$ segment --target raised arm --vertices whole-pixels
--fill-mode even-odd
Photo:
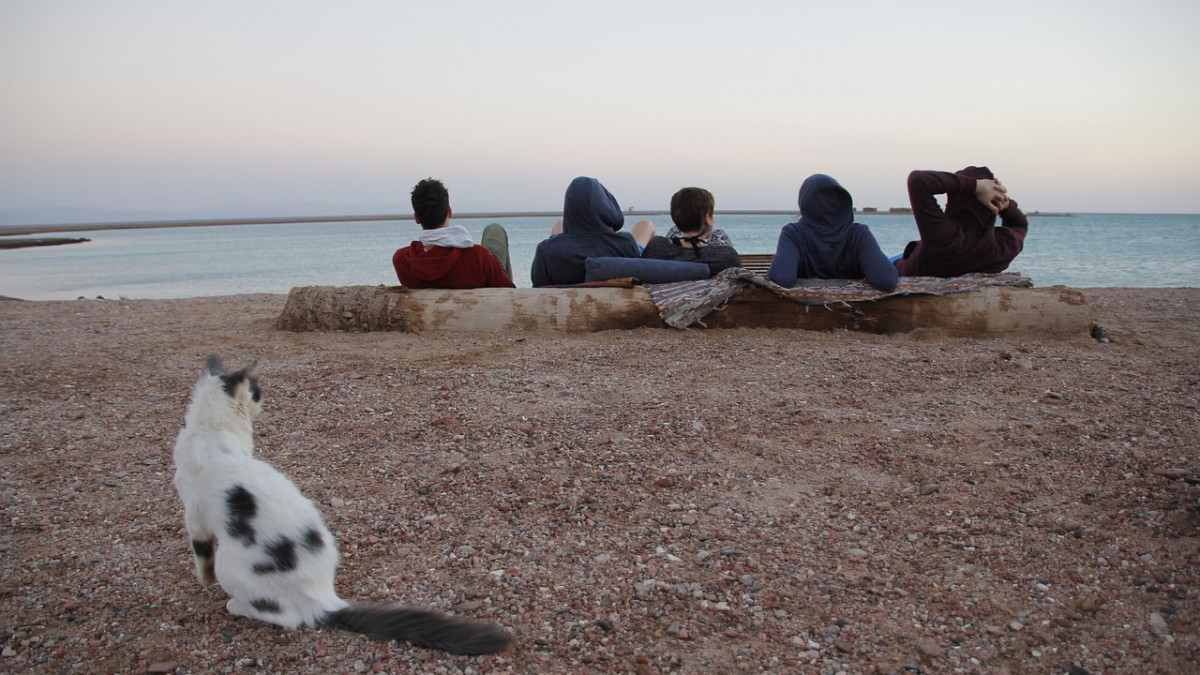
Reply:
[[[998,213],[1002,224],[994,230],[996,245],[1000,251],[1000,257],[1006,258],[1010,261],[1018,255],[1023,249],[1023,243],[1028,231],[1028,220],[1026,216],[1019,208],[1016,202],[1005,197],[1005,207]]]
[[[922,240],[936,246],[945,246],[957,235],[959,228],[947,219],[946,215],[938,203],[935,195],[976,194],[976,180],[949,172],[917,170],[909,174],[907,184],[911,206]]]

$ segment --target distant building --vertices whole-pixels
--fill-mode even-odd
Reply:
[[[875,207],[865,207],[862,209],[862,213],[864,213],[873,214],[878,212],[878,209]]]
[[[891,207],[888,212],[891,214],[912,214],[912,207]]]

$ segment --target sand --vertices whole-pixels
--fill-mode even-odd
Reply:
[[[592,334],[287,333],[272,328],[285,296],[261,295],[162,301],[0,302],[0,501],[5,513],[0,545],[0,672],[517,673],[955,673],[1198,673],[1200,361],[1200,289],[1085,289],[1112,341],[1105,345],[1086,335],[953,338],[926,331],[894,336],[785,330],[614,331]],[[346,599],[424,605],[501,624],[515,632],[518,647],[503,656],[460,657],[323,630],[287,631],[226,614],[223,592],[197,583],[172,478],[171,450],[194,381],[210,352],[235,365],[257,358],[266,407],[256,427],[259,455],[287,473],[323,511],[344,555],[336,586]]]

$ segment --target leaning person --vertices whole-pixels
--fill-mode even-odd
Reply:
[[[482,235],[483,245],[475,244],[465,227],[449,224],[452,214],[447,189],[440,181],[430,178],[420,181],[413,189],[411,195],[414,219],[422,228],[418,240],[394,252],[393,263],[398,279],[403,286],[415,289],[465,289],[491,287],[514,287],[511,277],[507,234],[503,227],[495,223],[486,226]]]
[[[767,276],[774,283],[789,288],[796,286],[799,280],[809,278],[832,279],[863,279],[874,288],[886,292],[894,291],[898,282],[897,270],[883,253],[867,225],[854,222],[854,209],[851,194],[829,175],[815,174],[804,180],[799,192],[800,220],[782,227],[775,253]]]
[[[721,245],[714,241],[714,196],[707,190],[696,187],[684,187],[672,196],[670,206],[675,235],[652,237],[645,247],[641,257],[689,262],[701,262],[708,265],[710,278],[726,268],[742,266],[740,256],[731,245]]]
[[[952,277],[970,273],[998,273],[1004,271],[1022,250],[1028,227],[1027,217],[1009,197],[1006,189],[987,167],[971,166],[953,173],[938,171],[911,171],[907,184],[911,204],[921,240],[908,244],[903,257],[895,261],[895,267],[902,276]],[[947,194],[946,209],[942,210],[935,195]],[[1002,225],[995,226],[997,213]]]
[[[586,277],[585,260],[590,257],[640,257],[641,250],[653,235],[653,225],[646,219],[635,224],[634,234],[619,231],[624,223],[624,217],[617,200],[596,178],[578,177],[571,182],[565,194],[562,220],[556,224],[551,237],[539,243],[536,248],[531,270],[532,286],[537,287],[555,285],[567,285],[583,283]]]

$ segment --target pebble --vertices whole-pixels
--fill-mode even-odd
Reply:
[[[1170,632],[1169,627],[1161,613],[1154,612],[1149,615],[1148,620],[1149,627],[1152,633],[1159,636],[1169,634]]]
[[[938,492],[940,488],[937,484],[926,484],[921,487],[920,492],[921,496],[927,496]]]
[[[916,641],[916,648],[923,654],[932,657],[937,657],[942,656],[943,652],[940,644],[935,640],[931,638],[923,638]]]
[[[1014,620],[1007,625],[1013,631],[1018,631],[1023,630],[1024,626],[1020,621]]]
[[[854,557],[859,558],[867,556],[868,552],[860,548],[851,548],[847,551]]]

